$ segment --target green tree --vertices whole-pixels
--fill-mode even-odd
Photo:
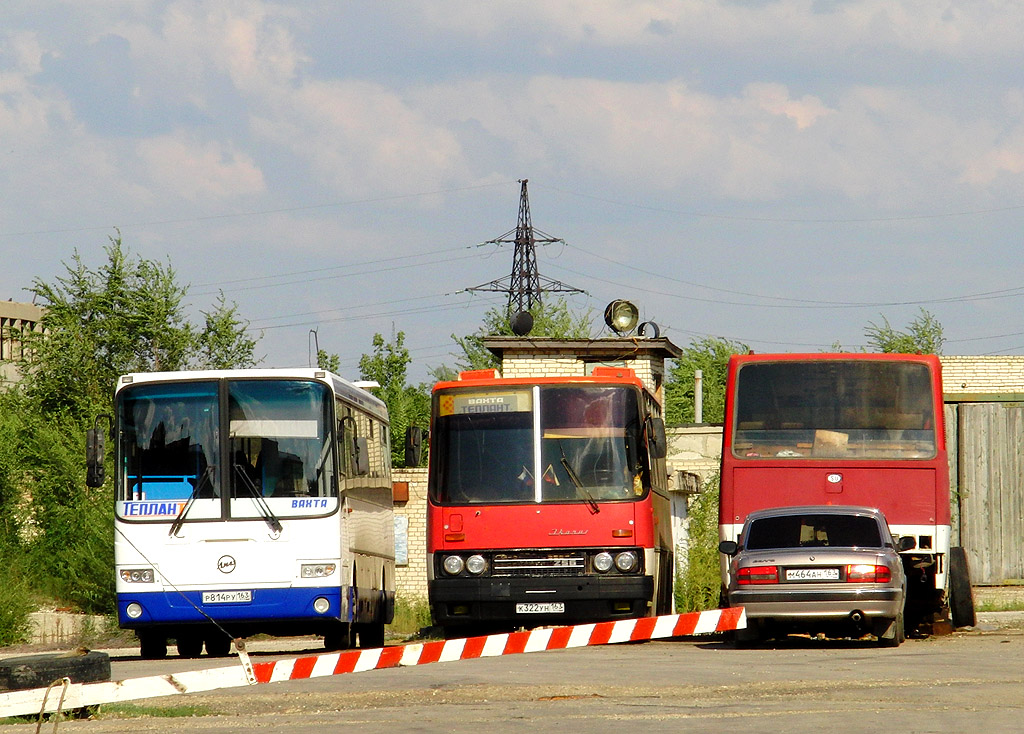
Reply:
[[[459,337],[453,334],[452,338],[462,350],[462,354],[458,361],[458,368],[462,370],[500,368],[500,362],[483,344],[483,338],[490,336],[513,336],[507,309],[503,307],[493,307],[484,314],[482,326],[473,334],[463,337]],[[535,321],[529,336],[566,339],[589,338],[591,326],[591,315],[589,311],[582,314],[572,312],[564,299],[553,299],[536,305],[529,311]]]
[[[249,322],[239,317],[237,313],[237,304],[228,305],[222,291],[213,309],[209,312],[202,311],[205,321],[205,327],[197,338],[198,350],[194,366],[206,369],[245,369],[254,367],[260,362],[254,357],[257,340],[249,336],[248,331]]]
[[[386,342],[381,334],[375,334],[373,338],[373,354],[362,354],[359,363],[361,379],[376,381],[380,387],[375,389],[376,394],[387,404],[391,426],[392,466],[404,466],[404,438],[407,427],[413,425],[424,427],[429,423],[429,392],[420,387],[412,387],[407,384],[407,371],[412,358],[404,344],[405,334],[399,330],[390,342]]]
[[[84,449],[86,432],[98,414],[111,412],[115,380],[125,372],[180,369],[190,366],[251,367],[255,342],[245,334],[245,324],[221,296],[200,331],[187,320],[182,304],[187,289],[177,284],[172,266],[131,256],[117,236],[105,248],[106,262],[94,269],[86,265],[76,250],[65,274],[51,282],[35,279],[32,291],[44,309],[41,334],[26,334],[26,347],[33,358],[19,386],[0,395],[0,548],[0,560],[17,557],[18,565],[3,564],[7,571],[6,583],[12,590],[27,581],[32,591],[91,612],[110,612],[114,607],[112,493],[111,484],[95,489],[85,487]]]
[[[177,284],[172,267],[154,261],[130,258],[118,236],[105,249],[108,261],[95,270],[86,266],[76,250],[70,264],[65,263],[67,274],[51,283],[36,279],[31,290],[45,310],[40,322],[44,333],[27,335],[29,348],[35,351],[32,364],[25,377],[26,389],[45,414],[67,411],[82,421],[109,406],[117,376],[128,372],[183,369],[196,339],[194,328],[187,322],[181,302],[187,290]]]
[[[942,325],[933,314],[922,308],[919,314],[907,327],[905,331],[898,330],[892,327],[887,319],[883,316],[881,326],[870,321],[863,331],[868,339],[868,351],[888,353],[907,353],[942,354],[944,339]]]
[[[340,374],[340,356],[334,353],[329,353],[322,349],[318,349],[317,354],[317,365],[319,369],[323,369],[336,374]]]
[[[718,337],[706,337],[693,341],[674,362],[665,385],[665,413],[666,423],[673,425],[695,421],[695,370],[702,370],[703,394],[703,422],[719,423],[724,420],[725,391],[729,356],[746,353],[750,350],[745,344]]]

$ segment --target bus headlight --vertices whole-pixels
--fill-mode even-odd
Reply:
[[[611,554],[607,552],[601,552],[594,556],[593,563],[594,569],[600,573],[604,573],[610,570],[613,564],[613,559]]]
[[[330,604],[329,600],[323,597],[318,597],[313,603],[313,607],[315,611],[319,614],[325,614],[330,608]]]
[[[143,609],[141,605],[135,602],[131,602],[126,608],[125,612],[128,617],[132,619],[137,619],[143,615]]]
[[[321,563],[317,564],[301,564],[300,574],[302,578],[319,578],[331,576],[335,573],[336,565],[332,563]]]
[[[474,575],[478,575],[484,572],[487,568],[487,561],[482,555],[476,554],[469,557],[466,562],[466,568],[468,572]]]
[[[119,573],[121,580],[126,583],[153,583],[154,579],[154,572],[152,568],[138,568],[136,569],[122,569]]]
[[[636,553],[632,551],[627,551],[616,554],[615,558],[615,567],[621,572],[626,573],[634,570],[637,568],[638,560]]]
[[[456,555],[452,555],[444,558],[443,567],[446,573],[453,576],[461,573],[465,565],[461,557]]]

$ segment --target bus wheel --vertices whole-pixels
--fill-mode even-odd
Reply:
[[[335,630],[326,632],[324,636],[324,646],[327,651],[344,650],[355,647],[355,640],[351,625],[346,624],[339,624]]]
[[[231,645],[231,638],[220,629],[206,636],[205,641],[205,647],[207,655],[211,657],[225,657],[230,655]]]
[[[385,628],[383,620],[369,623],[353,625],[355,632],[358,636],[359,648],[376,648],[384,646]]]
[[[951,547],[949,561],[949,602],[952,621],[955,627],[976,626],[976,615],[966,553],[963,547]]]
[[[183,634],[177,638],[177,648],[179,656],[183,658],[195,658],[199,657],[202,651],[203,640],[200,636],[192,634]]]
[[[166,658],[168,653],[167,638],[160,635],[152,633],[139,633],[140,649],[140,658],[147,660],[156,660]]]

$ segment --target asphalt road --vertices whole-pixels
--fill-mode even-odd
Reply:
[[[1024,730],[1024,631],[983,622],[977,629],[929,639],[909,640],[898,649],[880,649],[873,644],[792,638],[782,643],[738,650],[722,639],[700,638],[555,651],[391,669],[151,700],[144,705],[162,707],[189,704],[205,707],[211,714],[191,719],[153,718],[62,722],[59,732],[318,732],[352,726],[363,732],[451,732],[455,733],[576,731],[597,732],[819,732],[1016,732]],[[114,654],[114,679],[212,666],[208,659],[143,662],[129,653]],[[254,651],[255,661],[297,655],[293,641],[288,652]],[[34,723],[0,727],[1,732],[35,731]]]

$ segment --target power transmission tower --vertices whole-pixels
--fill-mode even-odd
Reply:
[[[517,226],[499,237],[482,244],[514,244],[513,266],[510,276],[467,289],[469,291],[503,292],[508,293],[508,311],[510,318],[522,312],[529,312],[532,307],[541,303],[541,294],[549,292],[584,293],[581,289],[541,276],[538,269],[536,255],[536,244],[565,243],[562,239],[553,237],[533,227],[531,219],[527,187],[528,180],[524,178],[521,182],[521,194]]]

